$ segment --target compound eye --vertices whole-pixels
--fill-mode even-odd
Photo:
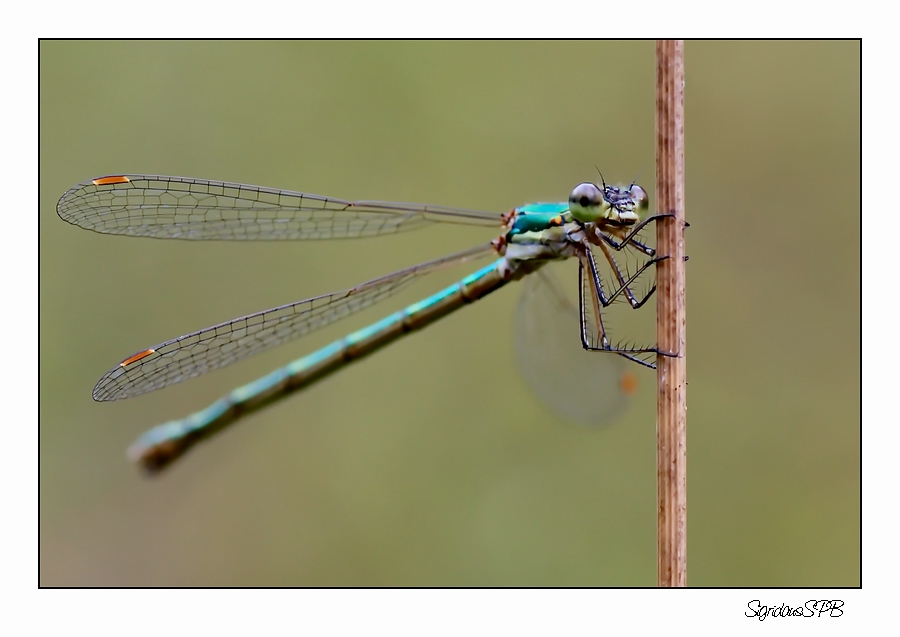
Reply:
[[[577,186],[572,192],[569,198],[569,203],[586,208],[593,206],[599,206],[603,198],[601,190],[594,183],[585,182]]]
[[[601,205],[604,201],[602,192],[594,183],[584,182],[575,187],[569,197],[569,204],[570,210],[575,218],[581,221],[593,221],[599,213]]]
[[[649,196],[643,188],[636,184],[632,184],[630,191],[635,208],[640,211],[646,211],[649,207]]]

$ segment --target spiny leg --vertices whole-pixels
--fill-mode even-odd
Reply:
[[[584,349],[589,350],[605,349],[609,347],[609,342],[603,326],[600,308],[602,289],[598,287],[596,268],[589,250],[583,254],[579,251],[579,311],[582,345]],[[595,346],[593,341],[597,339],[599,333],[600,347]]]
[[[640,308],[652,296],[656,289],[656,284],[638,301],[631,291],[630,285],[649,267],[669,257],[656,257],[647,261],[632,275],[626,280],[613,257],[602,245],[600,246],[614,271],[620,287],[614,291],[608,299],[606,296],[589,242],[583,242],[581,251],[579,251],[579,258],[588,273],[600,305],[605,308],[610,306],[621,293],[625,293],[633,309]]]
[[[649,223],[663,218],[674,217],[674,213],[663,213],[650,216],[633,226],[629,233],[619,242],[602,232],[597,233],[605,243],[614,249],[620,251],[629,245],[633,245],[649,256],[655,256],[655,250],[634,238]]]
[[[597,232],[605,244],[618,251],[622,250],[623,248],[628,246],[623,242],[618,242],[614,239],[600,232]],[[628,241],[628,244],[636,247],[645,254],[651,257],[655,255],[655,249],[633,238]]]
[[[600,237],[611,247],[618,251],[630,244],[641,250],[649,256],[655,256],[655,250],[633,237],[639,232],[651,221],[655,221],[667,217],[675,217],[674,213],[662,213],[651,216],[636,225],[622,241],[618,242],[611,237],[599,232]],[[684,222],[684,229],[690,228],[689,222]],[[685,256],[685,262],[689,258]]]
[[[604,308],[609,306],[612,301],[607,299],[605,295],[604,290],[597,265],[592,251],[588,242],[583,242],[578,253],[579,260],[581,264],[586,270],[585,274],[589,279],[591,283],[591,294]]]
[[[623,275],[608,247],[620,251],[629,245],[635,246],[651,257],[655,257],[656,251],[634,238],[649,222],[668,217],[674,217],[673,213],[664,213],[651,216],[636,225],[624,239],[619,242],[597,229],[596,235],[603,241],[596,242],[603,252],[616,276],[621,287],[609,297],[608,302],[612,303],[621,292],[625,293],[633,309],[637,309],[644,305],[656,290],[656,284],[639,300],[635,298],[629,286],[649,266],[669,257],[654,258],[642,265],[626,284]],[[683,260],[689,260],[686,255]],[[686,222],[685,227],[690,226]]]
[[[630,288],[630,284],[651,265],[657,263],[663,259],[655,258],[649,260],[637,270],[638,271],[626,281],[625,277],[622,273],[613,255],[609,249],[605,244],[600,243],[598,247],[602,250],[616,277],[620,286],[618,290],[610,296],[609,303],[613,302],[618,294],[624,292],[632,308],[637,309],[641,307],[652,295],[656,289],[655,285],[639,300],[635,297]]]
[[[579,252],[579,311],[581,326],[581,335],[582,345],[585,350],[613,353],[620,355],[627,359],[652,369],[656,368],[655,364],[640,358],[640,354],[655,354],[667,356],[675,356],[656,347],[613,346],[607,336],[602,320],[601,309],[601,299],[602,291],[597,285],[599,278],[590,251]],[[615,293],[621,293],[621,289]],[[649,263],[644,267],[649,267]]]
[[[638,309],[653,295],[656,290],[656,283],[651,288],[641,300],[637,301],[631,294],[629,286],[649,267],[669,258],[668,256],[654,258],[649,260],[643,265],[628,280],[623,282],[620,288],[611,295],[608,300],[610,305],[624,290],[628,296],[633,309]]]
[[[617,353],[627,359],[645,366],[655,369],[656,365],[631,354],[646,354],[653,353],[664,356],[676,357],[677,354],[661,350],[655,347],[624,347],[617,345],[609,350]],[[636,272],[631,276],[627,282],[609,297],[609,302],[612,303],[621,292],[628,290],[628,286],[637,278],[649,267],[669,258],[669,256],[654,257],[648,261]],[[633,306],[636,309],[645,303],[656,290],[655,284],[638,304]]]

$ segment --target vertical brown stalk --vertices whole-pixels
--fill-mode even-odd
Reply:
[[[658,356],[657,434],[658,508],[658,587],[686,586],[686,438],[685,289],[684,238],[685,218],[684,193],[684,41],[662,40],[656,44],[657,62],[657,196],[659,213],[674,213],[674,217],[657,221],[657,254],[670,257],[659,263],[657,273],[657,343],[661,351],[676,353],[678,357]]]

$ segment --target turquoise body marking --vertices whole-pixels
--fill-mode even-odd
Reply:
[[[518,213],[531,214],[547,214],[554,215],[563,213],[569,211],[569,205],[564,202],[552,202],[548,203],[536,203],[524,205],[516,209]]]
[[[461,282],[465,286],[470,286],[491,273],[500,269],[505,260],[506,259],[499,259],[491,264],[463,278]]]
[[[344,347],[343,339],[332,343],[302,358],[296,360],[290,363],[285,367],[292,376],[320,364],[341,351]]]

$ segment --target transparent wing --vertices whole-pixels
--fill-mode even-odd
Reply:
[[[517,308],[515,327],[515,344],[520,371],[538,398],[566,419],[582,424],[591,425],[607,424],[616,421],[628,405],[630,397],[636,389],[637,380],[627,361],[618,355],[584,350],[581,344],[579,332],[580,321],[577,306],[569,300],[547,266],[524,278],[524,289]]]
[[[492,245],[488,244],[390,274],[349,289],[304,300],[248,315],[176,338],[134,354],[106,373],[97,383],[92,394],[96,401],[110,401],[134,396],[170,385],[227,365],[305,334],[374,304],[391,295],[421,275],[488,255],[492,252]]]
[[[500,214],[422,204],[366,201],[349,201],[305,193],[235,183],[178,177],[143,175],[124,175],[99,178],[81,183],[68,190],[59,201],[56,209],[62,219],[77,226],[101,233],[188,240],[286,240],[352,238],[389,234],[409,230],[437,221],[445,221],[473,225],[501,226],[502,222]]]

